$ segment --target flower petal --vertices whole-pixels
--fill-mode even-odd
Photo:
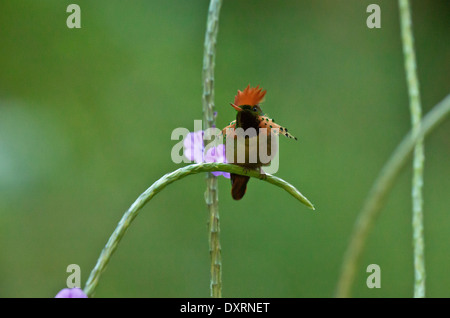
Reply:
[[[79,288],[64,288],[54,297],[57,298],[88,298],[86,294]]]
[[[226,163],[225,149],[225,145],[221,144],[220,144],[216,147],[211,147],[207,152],[205,156],[205,161],[208,162]],[[227,172],[215,171],[211,173],[216,176],[216,177],[222,175],[226,178],[230,179],[230,174]]]
[[[228,172],[224,172],[222,173],[223,177],[230,179],[230,173]]]
[[[183,142],[183,155],[191,161],[198,163],[203,162],[203,153],[204,149],[203,136],[204,131],[199,131],[193,132],[187,134]]]

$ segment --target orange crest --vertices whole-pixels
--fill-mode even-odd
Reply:
[[[267,91],[266,90],[262,90],[262,88],[259,88],[259,84],[257,87],[253,88],[248,85],[244,90],[242,93],[239,89],[235,99],[234,104],[237,106],[241,106],[246,105],[253,106],[257,105],[262,102]]]

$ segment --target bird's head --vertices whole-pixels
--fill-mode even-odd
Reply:
[[[239,112],[245,111],[255,115],[256,116],[260,116],[264,115],[259,105],[259,104],[263,102],[266,91],[258,86],[253,88],[249,85],[242,91],[238,90],[234,103],[230,103],[232,107]]]

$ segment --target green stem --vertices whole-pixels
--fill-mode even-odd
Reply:
[[[450,114],[450,95],[447,95],[445,99],[435,106],[424,118],[421,122],[419,131],[415,133],[411,131],[407,134],[395,150],[380,172],[369,193],[364,205],[357,218],[350,241],[345,254],[337,287],[336,294],[337,297],[350,297],[351,288],[355,278],[356,270],[360,259],[369,233],[386,200],[388,194],[401,170],[406,163],[408,158],[415,146],[418,140],[422,139],[427,135],[444,120],[446,116]]]
[[[203,93],[202,97],[203,113],[203,128],[205,132],[205,147],[209,142],[210,137],[208,128],[215,127],[214,104],[214,78],[215,56],[215,50],[217,39],[219,15],[222,2],[221,0],[211,0],[209,7],[205,37],[202,75],[203,81]],[[209,244],[211,264],[211,280],[210,284],[211,296],[215,298],[222,298],[222,268],[220,238],[220,229],[218,199],[218,186],[217,177],[210,173],[206,173],[206,184],[205,199],[209,213]]]
[[[149,187],[146,191],[141,194],[125,213],[118,224],[101,253],[94,268],[89,277],[84,288],[85,293],[89,298],[93,295],[98,284],[101,275],[105,269],[110,259],[131,223],[138,214],[141,208],[157,194],[168,185],[187,176],[204,172],[221,171],[248,176],[261,179],[285,190],[295,198],[308,207],[314,210],[313,204],[293,186],[287,182],[277,177],[267,174],[264,179],[258,171],[244,171],[244,169],[235,165],[220,163],[199,163],[185,166],[163,176]]]
[[[423,184],[424,154],[424,147],[422,139],[418,139],[414,151],[413,168],[412,191],[412,219],[413,235],[414,257],[414,297],[419,298],[425,297],[425,268],[424,245],[423,206],[423,196],[422,192]],[[406,77],[407,79],[410,108],[412,127],[412,133],[417,134],[420,129],[420,123],[422,115],[418,78],[416,68],[416,61],[414,47],[414,41],[412,29],[412,23],[409,0],[399,0],[399,4],[401,28]]]

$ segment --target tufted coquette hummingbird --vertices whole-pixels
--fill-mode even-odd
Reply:
[[[263,101],[267,91],[259,87],[251,87],[249,85],[242,91],[238,90],[237,94],[234,101],[231,105],[237,112],[236,119],[223,129],[222,133],[228,140],[231,136],[234,147],[234,151],[230,158],[227,151],[227,161],[234,164],[244,167],[244,169],[259,170],[262,175],[265,175],[260,167],[269,165],[276,149],[272,149],[272,139],[276,134],[280,133],[289,138],[297,140],[297,138],[290,134],[286,128],[280,125],[275,123],[275,121],[264,114],[260,106]],[[231,173],[231,179],[232,186],[231,191],[233,199],[239,200],[244,196],[250,177]],[[239,144],[236,131],[241,127],[244,132],[244,143]],[[238,145],[244,149],[245,155],[245,160],[238,156],[239,151]],[[265,153],[269,159],[265,161],[261,160],[261,153]],[[266,142],[260,143],[260,137],[265,137]],[[253,131],[253,134],[246,134],[249,129]],[[259,148],[266,147],[266,149]]]

